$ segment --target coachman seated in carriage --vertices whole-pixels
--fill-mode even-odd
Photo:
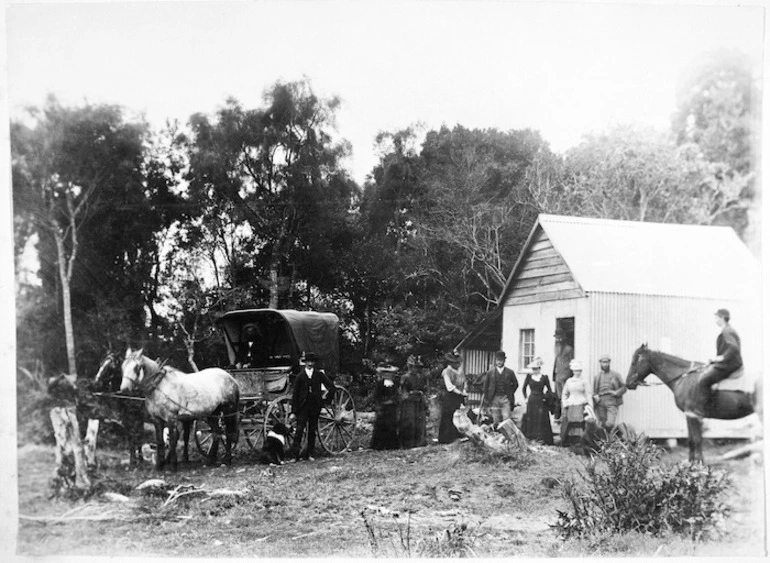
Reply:
[[[268,359],[265,347],[262,341],[262,336],[257,324],[250,324],[244,325],[242,332],[242,336],[238,345],[236,364],[236,369],[265,366]]]

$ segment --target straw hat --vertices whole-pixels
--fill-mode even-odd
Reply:
[[[538,369],[542,367],[543,363],[542,359],[538,356],[533,359],[527,366],[528,369]]]
[[[581,362],[575,359],[574,359],[572,360],[571,360],[569,365],[569,369],[573,371],[582,371],[583,367]]]

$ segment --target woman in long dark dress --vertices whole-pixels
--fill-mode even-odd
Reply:
[[[399,449],[398,429],[399,423],[399,388],[397,374],[399,369],[390,365],[379,365],[377,369],[377,380],[374,393],[375,409],[375,418],[371,443],[371,448],[376,450]]]
[[[450,443],[460,438],[461,434],[454,425],[453,419],[454,413],[465,401],[467,394],[467,384],[465,376],[459,370],[462,360],[459,354],[453,352],[445,355],[445,359],[448,364],[442,373],[444,388],[441,400],[441,415],[438,436],[439,443]]]
[[[542,362],[540,358],[536,358],[527,366],[532,372],[526,376],[522,391],[523,395],[527,400],[527,407],[522,426],[522,430],[526,438],[530,440],[536,440],[548,445],[553,445],[553,437],[550,420],[549,410],[547,405],[545,391],[551,392],[549,378],[541,373]],[[527,399],[528,388],[531,392]]]
[[[423,365],[418,357],[410,356],[407,361],[408,373],[401,380],[401,398],[399,420],[399,440],[401,448],[410,448],[427,445],[426,425],[427,421],[427,402],[425,396],[426,380],[422,372]]]

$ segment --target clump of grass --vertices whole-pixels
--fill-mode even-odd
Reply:
[[[466,523],[468,522],[456,522],[451,526],[444,530],[436,538],[429,538],[421,543],[419,549],[419,556],[424,557],[449,558],[460,558],[477,557],[477,553],[474,549],[477,539],[477,530]]]
[[[487,450],[471,445],[464,449],[462,455],[462,463],[475,463],[497,465],[503,465],[515,469],[523,469],[533,464],[533,456],[529,453],[509,451],[495,451]]]
[[[595,457],[585,465],[585,472],[578,472],[582,484],[573,478],[563,484],[563,492],[571,507],[571,511],[558,511],[558,520],[554,527],[563,539],[598,537],[605,533],[638,532],[654,536],[662,536],[671,533],[685,535],[694,541],[719,530],[730,509],[723,501],[729,481],[725,473],[706,466],[684,462],[671,467],[660,466],[659,461],[663,450],[642,436],[634,436],[628,441],[613,439],[601,443]]]

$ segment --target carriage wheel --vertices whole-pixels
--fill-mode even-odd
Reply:
[[[263,410],[263,406],[259,401],[247,402],[242,409],[240,422],[242,431],[246,442],[252,451],[261,448],[264,442],[265,431],[264,430],[264,422],[265,418]]]
[[[281,422],[290,430],[290,435],[288,438],[289,443],[286,444],[287,450],[291,445],[291,441],[293,440],[296,428],[296,422],[290,424],[289,417],[291,413],[291,396],[285,395],[274,399],[268,407],[264,415],[263,434],[266,436],[268,432],[276,422]]]
[[[195,443],[198,451],[204,457],[208,456],[211,447],[214,439],[218,439],[220,443],[218,447],[221,451],[224,447],[224,441],[222,437],[218,437],[212,430],[206,419],[195,419],[193,427],[193,431]]]
[[[329,453],[336,455],[349,450],[355,436],[357,418],[353,399],[347,389],[335,385],[335,395],[331,402],[323,406],[318,425],[318,433],[322,447]]]

